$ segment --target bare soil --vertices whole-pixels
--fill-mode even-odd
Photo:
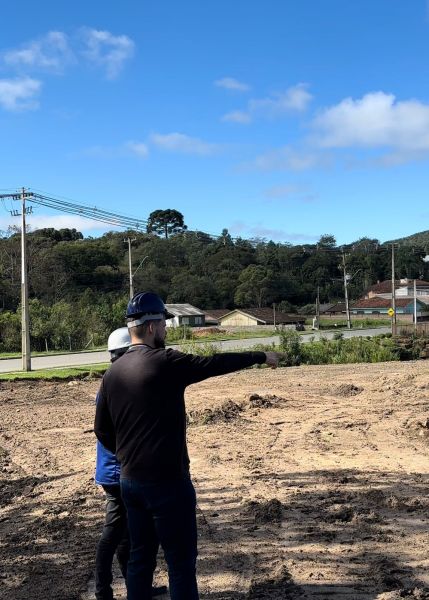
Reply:
[[[394,600],[398,598],[429,598],[428,516],[429,374],[426,362],[414,362],[277,369],[253,369],[190,386],[186,396],[189,415],[188,435],[192,472],[198,495],[199,546],[198,571],[202,600],[326,598]],[[103,517],[103,494],[93,483],[95,437],[92,432],[95,396],[99,380],[64,383],[0,383],[0,598],[6,600],[79,600],[92,597],[90,590],[95,548]],[[117,598],[125,598],[123,580],[115,581]],[[161,559],[157,581],[165,582],[165,568]]]

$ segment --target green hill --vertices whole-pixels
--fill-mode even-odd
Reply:
[[[384,242],[384,244],[388,244],[395,243],[401,245],[414,245],[427,248],[429,251],[429,230],[420,232],[401,238]]]

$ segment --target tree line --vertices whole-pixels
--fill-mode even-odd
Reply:
[[[391,277],[390,249],[375,239],[362,238],[339,249],[333,235],[322,235],[316,244],[296,245],[259,239],[232,238],[226,229],[216,238],[203,232],[187,230],[182,219],[179,224],[148,222],[148,231],[109,232],[97,238],[85,237],[74,229],[41,229],[28,233],[28,267],[32,346],[38,349],[76,349],[91,345],[104,344],[110,331],[124,324],[124,314],[129,292],[128,246],[123,239],[132,238],[132,263],[135,270],[134,290],[155,290],[168,303],[188,302],[202,309],[277,306],[288,313],[313,309],[318,289],[321,303],[340,301],[344,299],[342,257],[345,252],[350,297],[355,300],[372,284]],[[0,234],[0,351],[20,349],[20,231],[12,228]],[[429,278],[429,265],[422,260],[426,253],[424,248],[418,249],[404,245],[396,249],[396,277]]]

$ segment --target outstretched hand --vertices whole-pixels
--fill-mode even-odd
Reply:
[[[283,354],[281,353],[269,351],[271,352],[265,352],[266,358],[265,364],[269,366],[274,369],[278,367],[279,361],[283,356]]]

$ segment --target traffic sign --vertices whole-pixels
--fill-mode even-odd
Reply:
[[[390,317],[393,317],[395,313],[394,309],[393,308],[389,308],[387,312]]]

